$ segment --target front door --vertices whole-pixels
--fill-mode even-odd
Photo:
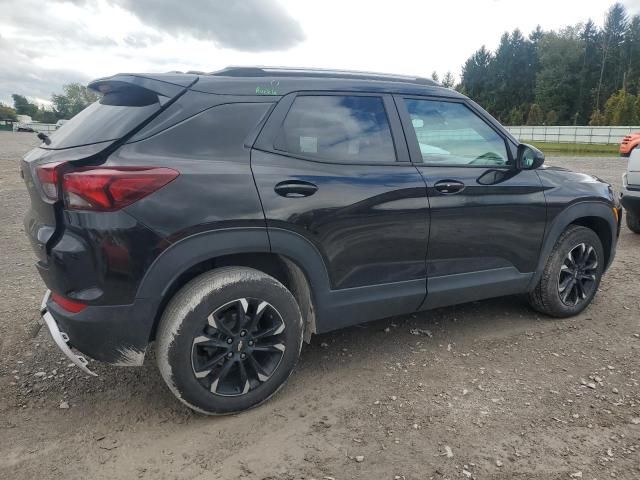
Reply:
[[[402,118],[412,158],[426,182],[430,204],[431,224],[427,261],[428,291],[425,307],[439,306],[525,291],[537,266],[546,222],[546,205],[542,184],[535,170],[516,170],[512,146],[500,131],[464,100],[444,100],[440,98],[398,97],[396,101]]]

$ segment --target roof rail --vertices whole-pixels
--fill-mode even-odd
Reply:
[[[245,66],[230,66],[220,70],[209,73],[209,75],[220,76],[243,77],[307,77],[330,78],[352,79],[367,80],[390,81],[432,86],[442,86],[437,82],[428,78],[413,76],[401,75],[359,71],[306,68],[276,67]]]

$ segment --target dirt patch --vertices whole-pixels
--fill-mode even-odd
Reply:
[[[115,368],[93,363],[99,378],[86,377],[60,354],[44,330],[33,339],[31,333],[44,287],[33,266],[34,258],[23,232],[22,219],[29,200],[18,172],[18,158],[38,142],[33,135],[0,132],[0,432],[0,479],[108,479],[121,478],[176,479],[421,479],[492,478],[549,479],[640,478],[640,237],[623,228],[615,263],[607,274],[593,305],[577,318],[553,321],[535,314],[517,297],[502,298],[380,321],[314,337],[303,349],[300,364],[286,388],[264,406],[237,416],[210,418],[194,414],[175,400],[161,380],[151,356],[142,368]],[[596,175],[618,186],[627,162],[617,158],[549,158],[550,163]],[[411,334],[411,329],[428,330],[432,336]]]

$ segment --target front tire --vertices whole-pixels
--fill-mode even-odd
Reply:
[[[633,212],[629,210],[626,210],[626,222],[628,227],[631,231],[635,233],[640,234],[640,216],[637,212]]]
[[[529,303],[535,310],[553,317],[563,318],[579,314],[590,304],[598,289],[604,269],[604,252],[601,241],[594,231],[586,227],[571,225],[563,232],[553,249],[547,261],[541,278],[534,291],[529,294]]]
[[[176,397],[192,409],[205,414],[229,414],[252,408],[267,400],[284,385],[298,360],[303,338],[303,324],[298,304],[290,292],[276,279],[255,269],[238,267],[226,267],[206,273],[189,282],[172,299],[165,310],[158,329],[157,363],[162,377]]]

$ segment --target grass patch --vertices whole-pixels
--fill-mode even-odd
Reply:
[[[604,145],[582,144],[563,143],[541,142],[529,142],[549,156],[619,156],[619,145]]]

